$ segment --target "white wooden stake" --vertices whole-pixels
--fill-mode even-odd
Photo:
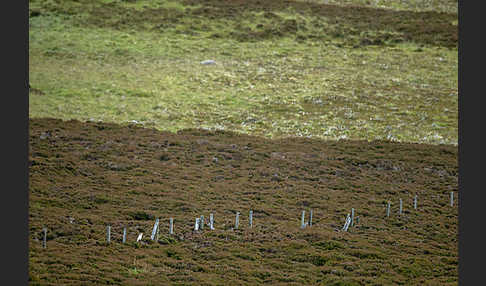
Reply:
[[[170,235],[174,234],[174,229],[173,218],[170,218],[170,222],[169,233]]]
[[[238,229],[239,223],[239,214],[241,213],[237,212],[236,214],[235,225],[235,229]]]
[[[210,215],[210,229],[213,230],[214,230],[214,217],[212,212]]]
[[[417,195],[415,195],[414,198],[414,208],[416,211],[417,207]]]
[[[141,241],[142,239],[143,233],[140,233],[137,238],[137,242]]]
[[[159,222],[159,218],[157,218],[155,223],[154,224],[153,230],[151,236],[151,240],[154,240],[158,226]]]
[[[126,237],[127,231],[126,233],[127,230],[125,226],[123,230],[123,235],[122,242],[123,244],[126,243]]]
[[[354,217],[355,217],[354,213],[355,211],[353,207],[351,210],[351,226],[354,226]]]
[[[399,212],[400,216],[402,213],[402,209],[403,203],[401,197],[400,199]]]
[[[387,205],[387,211],[386,214],[387,212],[387,217],[391,216],[390,215],[390,202],[388,202]]]
[[[347,232],[349,226],[351,222],[351,218],[349,213],[348,212],[345,223],[343,227],[343,230]]]
[[[107,227],[107,243],[110,243],[110,233],[111,227],[109,224]]]
[[[204,215],[201,215],[200,220],[200,229],[203,230],[204,226]]]
[[[43,228],[43,235],[44,233],[43,238],[43,248],[46,248],[46,238],[47,228]]]
[[[195,223],[195,225],[194,230],[197,231],[199,230],[199,226],[200,218],[196,218]]]
[[[305,211],[302,211],[301,220],[301,227],[302,229],[305,228]]]
[[[454,202],[454,193],[452,190],[450,193],[450,205],[453,206]]]
[[[309,215],[309,223],[308,224],[310,228],[312,225],[313,210],[311,208]]]
[[[249,212],[249,225],[251,229],[253,224],[253,218],[252,220],[253,215],[253,211],[251,209]]]

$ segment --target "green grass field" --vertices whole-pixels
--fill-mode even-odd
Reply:
[[[434,144],[458,144],[458,99],[457,3],[450,1],[408,1],[369,1],[359,8],[360,1],[329,1],[325,2],[307,1],[252,1],[239,3],[235,1],[109,1],[105,0],[77,1],[31,1],[29,27],[29,75],[31,87],[29,110],[30,118],[47,117],[127,123],[135,121],[148,127],[173,131],[188,128],[222,129],[269,137],[304,136],[332,139],[381,139]],[[199,62],[213,59],[216,65],[203,65]]]

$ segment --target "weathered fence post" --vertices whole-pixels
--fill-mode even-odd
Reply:
[[[213,230],[214,230],[214,217],[212,212],[210,215],[210,229]]]
[[[386,212],[388,218],[390,215],[390,202],[388,202],[387,205],[387,211]]]
[[[196,218],[195,223],[195,225],[194,230],[197,231],[199,230],[199,226],[200,218]]]
[[[403,203],[401,198],[400,197],[399,204],[399,213],[401,216],[402,213]]]
[[[47,228],[43,228],[43,248],[46,248],[46,240],[47,232]]]
[[[354,226],[354,223],[355,211],[353,207],[351,210],[351,226]]]
[[[453,206],[454,202],[454,193],[452,190],[450,193],[450,206]]]
[[[416,211],[417,207],[417,195],[415,195],[414,198],[414,208]]]
[[[252,219],[253,215],[253,211],[251,209],[249,212],[249,224],[250,228],[252,228],[253,222],[253,217]]]
[[[235,229],[238,229],[239,223],[239,214],[241,213],[237,212],[236,214],[235,225]]]
[[[351,222],[351,218],[349,212],[346,217],[346,220],[342,230],[346,231],[346,233]]]
[[[313,210],[311,208],[309,215],[309,227],[313,226],[312,225]]]
[[[157,228],[158,230],[159,218],[157,218],[155,223],[154,224],[153,230],[151,236],[151,240],[154,240],[156,234]]]
[[[174,229],[173,218],[170,218],[169,234],[171,235],[174,234]]]
[[[109,245],[110,241],[110,233],[111,227],[109,224],[107,227],[107,242]]]
[[[301,227],[302,229],[306,227],[305,222],[305,210],[302,211],[301,222]]]
[[[201,215],[200,220],[200,229],[203,230],[204,226],[204,215]]]
[[[123,244],[126,243],[126,238],[127,230],[125,226],[123,230],[123,235],[122,242]]]

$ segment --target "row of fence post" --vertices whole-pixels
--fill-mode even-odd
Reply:
[[[355,218],[356,218],[356,223],[359,223],[359,218],[360,217],[355,217],[355,208],[351,208],[351,213],[347,214],[342,230],[347,232],[350,226],[355,226]],[[301,220],[301,229],[312,226],[313,212],[312,208],[309,212],[309,218],[307,222],[305,220],[305,210],[302,211]],[[199,216],[195,221],[194,231],[203,230],[205,224],[204,215]],[[151,236],[151,240],[159,240],[159,218],[157,218],[153,227]],[[174,218],[169,218],[169,234],[174,235]],[[214,230],[214,217],[213,213],[210,213],[209,220],[209,226],[210,230]],[[111,242],[111,227],[109,224],[106,229],[107,235],[106,240],[108,244]],[[47,247],[46,240],[47,242],[47,228],[43,228],[43,248]],[[240,212],[236,212],[234,229],[239,229],[239,220]],[[253,210],[249,210],[249,227],[253,228]],[[123,227],[123,234],[122,243],[126,243],[127,232],[127,228]],[[402,215],[403,209],[403,201],[400,197],[399,202],[399,215]],[[390,218],[390,212],[391,204],[388,200],[386,210],[386,216]],[[450,191],[450,206],[454,206],[454,192]],[[413,206],[416,211],[417,210],[418,196],[414,195]],[[137,238],[137,242],[141,241],[143,233],[140,233]]]
[[[417,210],[418,198],[417,194],[416,196],[415,194],[413,202],[413,206],[414,210]],[[452,190],[450,193],[450,205],[451,207],[454,206],[454,193]],[[402,215],[403,209],[403,202],[401,198],[399,200],[399,214]],[[390,215],[390,206],[391,204],[388,200],[387,205],[386,212],[386,216],[389,217]]]

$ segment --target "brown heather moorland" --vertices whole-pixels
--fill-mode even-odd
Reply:
[[[375,141],[325,141],[316,139],[292,138],[273,140],[225,131],[183,130],[176,134],[132,125],[125,126],[99,122],[64,121],[56,119],[30,119],[29,191],[29,275],[31,285],[253,285],[263,283],[284,285],[458,285],[457,229],[458,225],[457,197],[453,208],[449,204],[449,194],[458,190],[457,146],[448,146]],[[192,231],[195,218],[203,215],[208,219],[211,212],[215,217],[215,230]],[[341,230],[350,208],[355,208],[359,223],[345,232]],[[303,209],[307,214],[313,209],[313,226],[300,230],[300,216]],[[161,220],[159,241],[151,241],[149,237],[156,217]],[[168,221],[171,216],[175,221],[175,235],[168,235]],[[42,230],[48,228],[47,249],[42,249]],[[239,229],[233,230],[236,211],[241,212]],[[106,227],[111,224],[112,242],[106,244]],[[254,211],[254,227],[248,228],[248,212]],[[127,243],[121,244],[122,228],[128,228]],[[402,215],[397,214],[399,198],[404,202]],[[386,204],[392,202],[391,215],[386,218]],[[413,209],[413,197],[418,194],[418,210]],[[134,242],[140,231],[144,233],[142,243]]]

